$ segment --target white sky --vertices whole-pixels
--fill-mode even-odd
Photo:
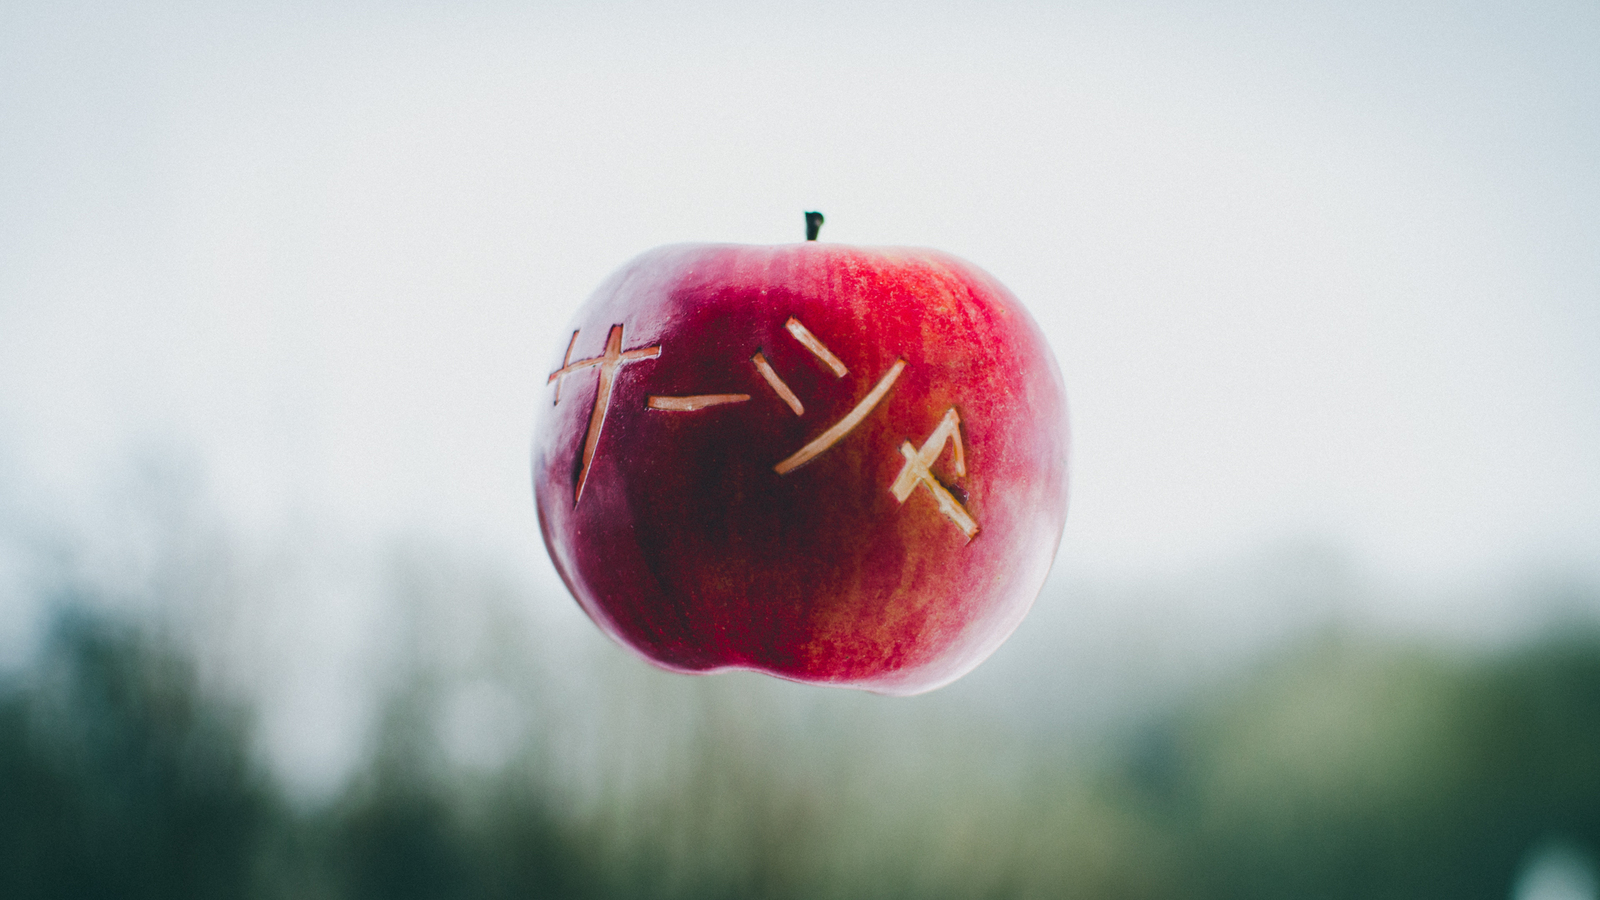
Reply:
[[[267,535],[309,520],[374,534],[421,528],[485,546],[544,571],[526,471],[531,418],[569,316],[608,272],[650,246],[681,241],[783,242],[802,236],[802,210],[823,209],[830,241],[937,246],[985,267],[1014,289],[1046,328],[1065,372],[1075,419],[1074,499],[1061,565],[1091,577],[1178,570],[1289,539],[1323,539],[1393,577],[1438,585],[1555,566],[1600,576],[1600,8],[1590,4],[1188,4],[1059,8],[1028,4],[444,4],[78,5],[11,1],[0,12],[0,461],[5,489],[42,504],[95,491],[126,453],[154,443],[201,459],[228,516]]]

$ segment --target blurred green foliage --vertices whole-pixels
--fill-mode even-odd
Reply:
[[[0,698],[0,897],[118,897],[125,898],[238,897],[249,894],[258,845],[280,821],[269,786],[248,760],[242,737],[245,722],[237,712],[199,697],[191,671],[178,656],[151,651],[137,632],[76,611],[60,616],[44,660]]]
[[[1172,840],[1171,869],[1182,874],[1188,896],[1332,898],[1506,898],[1519,863],[1539,841],[1555,833],[1591,847],[1600,846],[1600,644],[1591,638],[1550,641],[1493,660],[1469,662],[1426,652],[1325,641],[1279,661],[1217,698],[1147,728],[1120,769],[1128,797]]]
[[[549,770],[520,757],[493,770],[465,770],[442,761],[426,683],[404,685],[385,708],[372,756],[337,798],[309,810],[289,801],[252,754],[248,711],[209,694],[176,643],[70,605],[35,664],[9,677],[0,696],[0,897],[17,898],[1006,897],[1165,898],[1506,898],[1529,852],[1553,835],[1584,848],[1600,847],[1600,639],[1578,632],[1495,656],[1466,656],[1328,634],[1104,741],[1096,750],[959,723],[927,735],[925,756],[852,765],[855,744],[834,739],[862,723],[843,719],[784,726],[736,676],[717,678],[704,703],[658,708],[692,736],[687,754],[664,778],[603,787],[595,804],[571,804]]]

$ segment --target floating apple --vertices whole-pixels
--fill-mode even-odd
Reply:
[[[1062,380],[1045,338],[1019,302],[988,274],[950,255],[924,249],[851,247],[809,242],[778,246],[680,245],[657,248],[630,262],[601,286],[578,313],[548,369],[548,393],[532,456],[541,532],[557,569],[584,610],[609,635],[658,666],[683,673],[746,668],[797,681],[909,695],[958,679],[992,653],[1019,624],[1042,586],[1062,533],[1067,501],[1067,420]]]

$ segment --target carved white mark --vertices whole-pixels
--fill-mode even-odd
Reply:
[[[709,394],[705,395],[677,396],[652,395],[647,398],[647,407],[654,410],[667,411],[693,411],[713,406],[744,402],[750,399],[749,394]]]
[[[571,364],[571,356],[580,331],[575,330],[570,340],[563,357],[562,368],[552,374],[549,380],[555,382],[555,388],[553,404],[559,404],[562,384],[566,375],[573,371]]]
[[[626,363],[658,357],[662,348],[658,345],[622,351],[623,326],[618,324],[611,327],[604,352],[600,356],[575,362],[568,362],[577,337],[575,332],[562,367],[550,375],[547,383],[556,383],[558,399],[561,382],[566,376],[583,369],[597,366],[599,370],[598,387],[583,445],[581,466],[577,478],[574,495],[574,506],[580,500],[592,464],[611,398],[618,370]]]
[[[758,352],[752,357],[752,361],[764,379],[789,406],[797,416],[804,416],[804,407],[799,398],[777,374],[762,353]]]
[[[904,359],[898,359],[895,363],[866,396],[845,416],[794,454],[775,465],[774,470],[782,476],[804,465],[831,447],[857,426],[885,396],[906,365]]]
[[[848,372],[847,368],[819,339],[794,317],[790,317],[785,324],[790,333],[803,345],[827,365],[835,373],[836,377],[844,377]]]
[[[932,474],[929,468],[942,452],[946,442],[953,442],[954,466],[957,477],[965,477],[964,449],[960,431],[960,419],[953,406],[946,413],[938,426],[920,448],[914,448],[908,440],[899,448],[906,461],[890,488],[897,500],[903,505],[919,483],[925,486],[934,497],[942,514],[957,525],[969,541],[978,533],[978,525],[964,507]]]

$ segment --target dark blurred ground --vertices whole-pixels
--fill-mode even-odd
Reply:
[[[850,762],[807,745],[852,726],[846,720],[789,728],[739,700],[743,676],[718,676],[722,702],[664,710],[690,735],[691,754],[665,781],[601,790],[598,802],[574,805],[550,768],[521,758],[491,769],[454,766],[440,752],[428,679],[412,678],[389,696],[370,758],[330,803],[294,803],[252,754],[250,710],[206,688],[180,644],[70,598],[59,603],[45,650],[0,691],[0,898],[215,898],[720,897],[1507,898],[1543,847],[1574,848],[1579,895],[1582,889],[1584,856],[1600,846],[1600,635],[1578,627],[1510,650],[1466,654],[1327,631],[1107,738],[1091,751],[1038,737],[936,732],[937,745],[879,790],[848,772]]]

